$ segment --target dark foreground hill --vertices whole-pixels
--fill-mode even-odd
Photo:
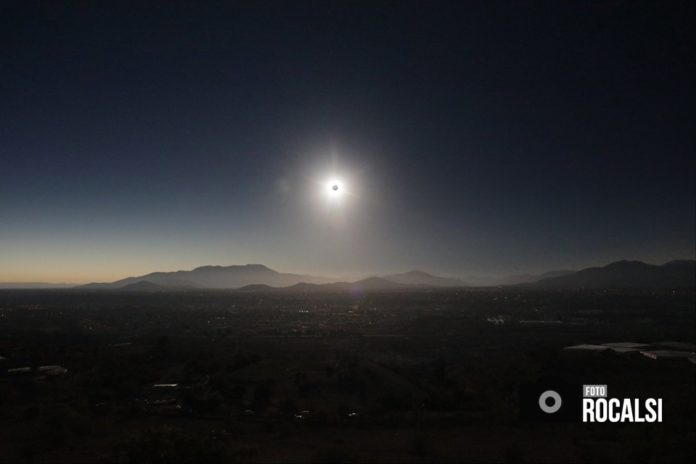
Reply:
[[[636,261],[623,261],[615,262],[603,267],[593,267],[569,274],[551,278],[542,279],[530,285],[542,288],[692,288],[696,287],[696,260],[679,260],[660,265],[654,265]]]

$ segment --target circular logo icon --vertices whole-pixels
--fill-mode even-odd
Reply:
[[[560,394],[553,390],[547,390],[540,395],[538,403],[541,410],[548,414],[552,414],[557,412],[561,408],[562,404],[562,400]]]

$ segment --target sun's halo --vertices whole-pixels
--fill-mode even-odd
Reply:
[[[326,183],[328,193],[332,196],[338,196],[344,193],[344,187],[341,181],[336,179],[333,179]]]

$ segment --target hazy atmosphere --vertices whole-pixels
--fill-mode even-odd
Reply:
[[[51,2],[38,9],[30,2],[5,2],[0,13],[0,89],[0,282],[88,282],[214,264],[262,263],[276,270],[353,278],[416,268],[451,276],[513,274],[602,265],[624,258],[657,264],[694,256],[694,151],[691,90],[688,4],[662,8],[657,4],[539,3],[393,3],[311,2],[178,5],[165,10],[131,5]]]

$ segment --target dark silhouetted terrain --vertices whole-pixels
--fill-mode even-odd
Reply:
[[[384,279],[367,279],[359,292],[350,290],[352,284],[338,284],[337,291],[285,291],[258,285],[246,290],[164,290],[147,282],[133,283],[129,290],[0,290],[0,462],[379,462],[691,462],[694,456],[696,402],[695,316],[696,293],[692,290],[551,290],[523,287],[484,289],[413,287],[383,290]],[[666,418],[662,424],[583,424],[578,421],[532,421],[521,414],[524,386],[552,376],[574,385],[605,383],[613,396],[663,397]],[[662,359],[667,350],[681,350],[678,357]],[[646,349],[659,350],[656,358],[641,354]],[[603,349],[566,349],[580,345]]]
[[[696,261],[690,260],[680,260],[666,263],[660,266],[648,264],[638,261],[619,261],[603,267],[594,267],[561,276],[543,279],[536,282],[535,286],[550,288],[694,288],[696,284]]]
[[[94,290],[111,290],[115,289],[159,291],[163,290],[208,289],[241,289],[248,292],[281,289],[288,291],[333,291],[400,290],[416,287],[467,287],[467,283],[461,279],[442,277],[416,270],[382,277],[371,277],[353,282],[336,282],[327,277],[278,272],[260,264],[226,266],[202,266],[191,271],[157,272],[137,277],[131,277],[111,283],[96,283],[84,285],[79,288]],[[530,285],[547,288],[693,288],[696,284],[696,260],[678,260],[658,266],[636,261],[619,261],[603,267],[595,267],[576,271],[550,271],[542,274],[515,275],[491,280],[487,285]]]

